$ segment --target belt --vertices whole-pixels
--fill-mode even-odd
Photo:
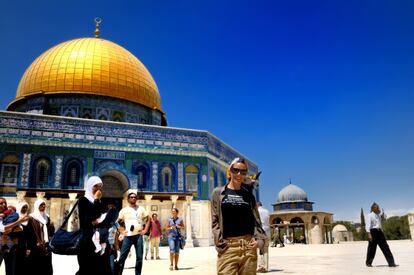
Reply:
[[[246,234],[247,235],[232,237],[226,238],[227,241],[231,241],[243,239],[246,240],[250,240],[252,237],[252,235]]]
[[[225,239],[227,247],[247,247],[247,245],[251,242],[252,238],[252,236],[250,235],[246,235],[238,237],[233,237],[226,239]]]

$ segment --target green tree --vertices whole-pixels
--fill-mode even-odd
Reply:
[[[358,235],[357,239],[360,240],[366,240],[368,239],[368,235],[366,231],[365,214],[364,216],[363,208],[361,208],[360,218],[361,220],[361,227],[359,233],[358,231]]]
[[[385,220],[382,225],[382,228],[387,239],[392,240],[409,239],[410,237],[410,233],[408,221],[408,215],[404,215],[406,216],[397,216],[391,217]]]

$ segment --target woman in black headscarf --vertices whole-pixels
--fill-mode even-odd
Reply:
[[[93,176],[88,179],[85,188],[85,195],[79,199],[79,205],[78,203],[80,226],[82,232],[82,236],[80,253],[78,255],[79,271],[75,274],[80,275],[89,275],[93,274],[106,275],[110,275],[112,274],[110,266],[109,251],[109,245],[107,246],[105,251],[103,254],[94,252],[96,248],[92,239],[99,223],[98,221],[102,214],[106,212],[106,208],[101,202],[103,182],[98,176]]]

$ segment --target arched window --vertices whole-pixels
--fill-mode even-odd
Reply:
[[[80,186],[80,182],[82,173],[82,165],[80,161],[75,159],[72,159],[67,162],[65,174],[66,186]]]
[[[19,161],[17,156],[13,154],[10,154],[5,156],[1,159],[0,166],[1,169],[0,173],[1,177],[0,178],[0,183],[6,185],[14,185],[17,183],[17,179],[18,171]]]
[[[87,119],[92,119],[93,117],[93,109],[90,107],[85,107],[82,109],[82,113],[81,117]]]
[[[112,114],[112,121],[116,121],[120,122],[124,121],[124,117],[125,117],[124,113],[120,111],[114,110]]]
[[[324,219],[324,225],[328,225],[331,224],[331,221],[329,217],[327,216],[325,216]]]
[[[147,189],[147,176],[148,174],[147,169],[145,166],[141,165],[137,168],[137,181],[139,189]]]
[[[103,114],[99,116],[98,119],[101,120],[108,120],[108,118],[104,115]]]
[[[292,218],[290,222],[290,224],[302,224],[304,223],[302,219],[298,217],[294,217],[296,218]]]
[[[96,110],[96,115],[97,119],[102,120],[109,120],[109,118],[110,114],[109,109],[98,107]]]
[[[51,165],[49,160],[45,158],[42,158],[36,161],[34,168],[35,167],[34,185],[47,185],[48,183],[51,172]]]
[[[198,189],[198,168],[193,165],[188,165],[185,170],[186,188],[187,191],[197,191]]]
[[[76,106],[62,106],[62,110],[61,112],[62,116],[71,117],[78,117],[78,107]]]
[[[88,119],[92,119],[92,118],[91,114],[87,113],[83,114],[82,118]]]
[[[273,220],[273,224],[283,224],[283,220],[279,217]]]
[[[167,192],[172,191],[172,171],[170,167],[166,166],[162,168],[161,173],[162,190]]]
[[[319,219],[315,216],[313,216],[312,219],[311,223],[312,221],[312,224],[319,224]]]

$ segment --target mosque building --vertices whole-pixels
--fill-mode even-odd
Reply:
[[[146,207],[150,213],[157,213],[163,225],[170,216],[172,206],[177,207],[186,225],[187,245],[202,246],[212,245],[210,195],[214,187],[224,185],[226,181],[226,168],[233,158],[243,155],[207,131],[202,130],[167,127],[167,117],[162,107],[160,94],[156,83],[149,71],[132,53],[116,43],[100,38],[99,20],[94,37],[75,39],[58,44],[40,55],[25,71],[18,86],[15,99],[7,105],[7,111],[0,111],[0,196],[6,197],[10,205],[16,205],[18,201],[25,200],[32,206],[37,198],[45,199],[53,222],[58,227],[78,197],[84,193],[84,185],[90,176],[96,175],[102,177],[104,201],[115,203],[118,209],[127,205],[126,195],[132,191],[137,192],[139,197],[138,203]],[[250,173],[257,173],[258,167],[248,159]]]
[[[277,229],[279,236],[284,236],[287,242],[299,243],[316,244],[333,243],[332,232],[333,213],[313,211],[313,202],[308,201],[307,195],[303,189],[293,184],[290,183],[280,191],[276,202],[273,206],[273,211],[270,215],[270,223],[273,228]]]

